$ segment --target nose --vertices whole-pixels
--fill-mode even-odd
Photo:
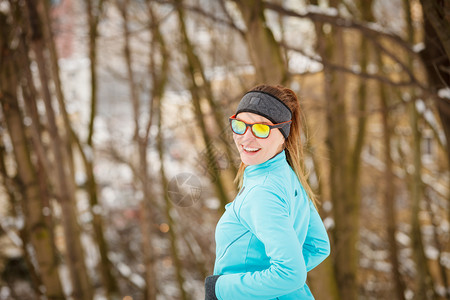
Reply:
[[[251,127],[248,127],[245,133],[243,134],[245,135],[241,135],[241,141],[243,142],[252,141],[256,138],[255,137],[252,132],[251,129]]]

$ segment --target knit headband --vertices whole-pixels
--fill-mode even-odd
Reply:
[[[257,114],[262,116],[268,119],[275,124],[285,122],[291,120],[292,116],[292,112],[291,111],[286,104],[276,97],[268,93],[260,91],[249,91],[244,95],[239,104],[237,108],[236,115],[242,112],[248,112]],[[290,127],[290,123],[289,123],[279,129],[285,138],[289,137]]]

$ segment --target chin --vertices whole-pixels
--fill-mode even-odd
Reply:
[[[259,157],[248,157],[247,155],[243,154],[241,154],[240,157],[241,157],[241,161],[246,165],[256,165],[262,163],[261,158]]]

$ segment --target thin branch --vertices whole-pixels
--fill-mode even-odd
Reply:
[[[306,54],[306,52],[296,47],[291,46],[284,44],[279,44],[289,50],[295,51],[312,60],[320,63],[324,66],[331,68],[331,69],[351,74],[367,79],[373,79],[392,86],[401,87],[414,85],[418,85],[417,81],[413,80],[403,81],[393,81],[386,77],[380,75],[361,72],[356,71],[341,65],[336,64],[329,61],[323,58],[319,58],[318,56],[314,56]],[[419,85],[420,88],[427,90],[424,86]]]
[[[372,42],[373,40],[374,45],[388,56],[398,64],[400,65],[403,70],[403,71],[407,73],[409,77],[411,82],[419,86],[421,89],[426,90],[427,88],[418,81],[414,75],[409,67],[404,63],[395,55],[380,43],[377,39],[373,39]]]
[[[300,13],[284,8],[283,6],[265,1],[264,6],[269,9],[286,16],[301,18],[305,18],[309,19],[314,22],[323,23],[328,23],[339,27],[359,30],[360,31],[365,34],[365,36],[372,39],[380,37],[384,37],[388,39],[393,41],[408,52],[414,55],[418,55],[411,47],[411,46],[399,36],[393,33],[385,31],[383,28],[376,29],[372,27],[379,25],[372,23],[366,23],[360,22],[350,19],[340,17],[329,14],[314,12],[309,11],[305,13]]]
[[[238,27],[237,26],[232,20],[226,20],[213,15],[213,14],[204,10],[197,6],[185,4],[184,3],[178,4],[174,2],[176,1],[170,0],[155,0],[155,2],[162,4],[180,5],[184,9],[198,14],[216,23],[224,25],[237,31],[242,36],[244,36],[244,30]]]

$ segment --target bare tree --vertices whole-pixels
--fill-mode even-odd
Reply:
[[[159,101],[156,103],[158,119],[158,125],[157,146],[160,162],[160,174],[162,189],[162,195],[165,201],[165,215],[168,222],[169,230],[171,253],[171,257],[174,264],[176,276],[177,281],[181,299],[185,300],[189,299],[184,287],[184,277],[182,273],[183,269],[181,263],[178,246],[177,244],[176,223],[171,214],[173,209],[171,200],[169,199],[168,190],[168,181],[165,172],[164,165],[164,149],[163,130],[162,126],[163,122],[162,101],[162,94],[158,95],[155,95]]]
[[[267,25],[264,13],[265,8],[263,0],[256,0],[248,1],[236,0],[235,2],[238,6],[246,26],[246,31],[244,32],[245,40],[247,44],[248,52],[255,70],[255,81],[258,83],[264,82],[270,84],[284,84],[287,80],[286,65],[284,61],[282,53],[277,42],[274,37],[273,33]]]
[[[358,169],[350,167],[359,160],[359,154],[352,150],[350,146],[348,127],[348,121],[339,117],[347,114],[346,101],[344,96],[346,91],[346,78],[343,74],[339,74],[325,66],[325,81],[324,85],[327,108],[326,112],[327,120],[327,143],[329,150],[330,162],[330,188],[335,224],[332,235],[334,247],[333,255],[337,281],[341,299],[357,299],[357,283],[356,279],[358,253],[355,246],[358,240],[358,222],[359,203],[356,179],[351,172]],[[325,33],[319,28],[316,32],[318,40],[318,51],[321,56],[332,62],[346,62],[345,51],[346,47],[344,42],[342,28],[333,28],[329,33]],[[337,2],[332,0],[331,5],[336,6]]]
[[[46,288],[45,295],[50,299],[65,299],[58,273],[58,261],[51,228],[43,215],[45,199],[48,195],[40,183],[38,171],[32,162],[32,150],[30,149],[23,120],[23,115],[20,111],[17,92],[20,86],[18,75],[15,70],[21,65],[19,61],[23,59],[24,52],[18,51],[10,52],[11,38],[14,36],[11,25],[7,23],[6,16],[0,12],[1,44],[0,87],[0,100],[2,111],[8,130],[17,164],[17,180],[21,187],[23,198],[20,202],[25,223],[24,231],[21,235],[23,239],[24,255],[31,261],[26,245],[31,244],[35,253],[39,270],[35,270],[33,264],[28,264],[31,274],[39,274],[42,281]],[[17,18],[19,11],[13,10]]]
[[[224,184],[221,176],[220,171],[213,148],[213,144],[211,138],[207,132],[201,104],[205,81],[203,81],[204,76],[200,75],[203,73],[199,59],[195,52],[194,48],[188,36],[186,29],[184,17],[184,12],[181,6],[183,0],[175,0],[176,4],[175,4],[178,15],[179,24],[183,42],[183,49],[185,52],[187,63],[186,72],[189,78],[189,88],[192,98],[192,102],[197,121],[202,133],[203,140],[206,148],[207,169],[211,172],[216,192],[221,204],[220,209],[223,210],[226,203],[228,203],[228,198]]]
[[[393,127],[392,122],[389,116],[389,104],[388,102],[389,96],[384,85],[380,85],[379,88],[380,99],[382,111],[382,116],[384,147],[384,159],[385,165],[384,178],[385,180],[383,190],[387,229],[387,236],[389,244],[389,255],[392,268],[392,278],[395,284],[395,294],[397,299],[405,300],[405,283],[400,272],[400,266],[397,242],[396,237],[397,218],[396,217],[396,196],[395,198],[396,190],[393,169],[393,161],[391,153],[392,145]],[[381,56],[377,55],[379,67],[382,68]]]
[[[428,75],[430,87],[435,91],[444,88],[449,88],[450,76],[449,67],[450,69],[450,22],[448,18],[450,7],[448,1],[443,1],[433,0],[427,1],[421,0],[422,7],[423,11],[425,36],[424,37],[425,49],[421,52],[421,56],[424,62]],[[436,103],[447,140],[450,141],[450,103],[449,99],[442,96],[436,98]],[[450,150],[448,150],[448,160],[450,166]],[[449,142],[446,147],[450,147]]]
[[[77,299],[88,299],[92,298],[92,291],[90,285],[84,260],[84,255],[80,239],[80,230],[77,220],[75,205],[75,185],[68,165],[69,161],[67,150],[67,145],[64,144],[56,124],[56,118],[52,103],[52,97],[49,89],[50,77],[46,69],[47,63],[46,63],[42,22],[35,2],[30,1],[26,1],[26,5],[31,31],[31,46],[36,56],[36,62],[38,67],[40,80],[47,118],[48,131],[53,141],[52,146],[56,169],[55,183],[56,193],[63,212],[63,225],[65,232],[65,241],[67,246],[68,262],[72,280],[74,297]]]
[[[148,0],[146,4],[147,12],[150,19],[148,26],[150,34],[149,55],[149,75],[151,79],[151,86],[148,123],[143,126],[140,121],[141,107],[140,91],[133,68],[132,59],[132,50],[130,46],[131,33],[129,27],[129,20],[128,9],[130,4],[128,0],[123,1],[117,1],[117,5],[122,16],[123,20],[124,55],[127,71],[127,75],[134,117],[134,134],[133,138],[138,152],[138,164],[135,169],[143,190],[144,198],[141,203],[142,209],[141,227],[142,233],[142,249],[145,268],[145,276],[146,286],[144,292],[144,299],[156,299],[157,293],[157,280],[155,266],[155,252],[153,244],[154,234],[152,227],[154,217],[156,214],[154,210],[161,210],[155,199],[150,177],[148,171],[148,162],[147,153],[150,135],[150,129],[153,124],[155,110],[163,93],[165,84],[167,80],[168,56],[164,45],[164,41],[159,30],[159,25],[154,16],[152,5]],[[163,63],[160,71],[155,64],[156,45],[159,45],[163,50]]]

